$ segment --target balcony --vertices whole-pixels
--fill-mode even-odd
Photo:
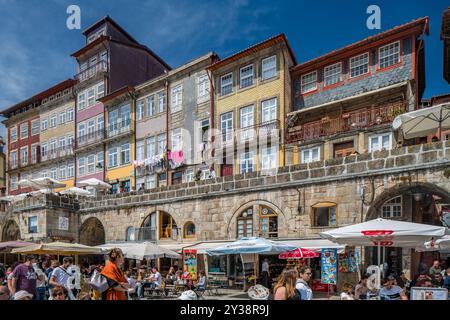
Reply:
[[[269,139],[272,137],[275,137],[279,139],[280,133],[279,131],[280,127],[280,120],[272,120],[263,123],[250,126],[238,129],[235,136],[239,142],[256,142],[256,137],[258,137],[259,141]]]
[[[68,146],[61,147],[54,149],[50,149],[46,154],[42,154],[41,157],[41,162],[45,162],[50,160],[62,158],[68,156],[72,156],[74,153],[74,149],[72,145],[68,145]]]
[[[300,141],[312,140],[341,133],[348,132],[373,126],[391,123],[397,115],[404,113],[407,109],[407,105],[405,101],[394,103],[370,109],[362,109],[350,112],[343,112],[340,116],[334,117],[325,117],[317,121],[301,124],[292,128],[288,128],[286,134],[286,142],[289,143]]]
[[[11,161],[8,162],[8,169],[9,171],[21,168],[27,167],[32,165],[41,163],[43,161],[42,160],[39,153],[33,155],[29,155],[26,162],[21,162],[23,161],[16,160],[15,163],[11,163]]]
[[[107,70],[107,62],[102,60],[103,61],[100,61],[96,64],[82,71],[75,76],[76,79],[80,82],[82,82],[88,80],[96,75],[101,72],[106,72]]]
[[[115,138],[123,136],[131,133],[134,128],[134,122],[130,119],[120,119],[108,125],[106,134],[108,139],[111,138]]]
[[[102,143],[105,138],[105,132],[104,128],[99,130],[87,133],[87,134],[77,137],[76,142],[76,149],[80,149],[85,147],[92,146],[97,144]]]

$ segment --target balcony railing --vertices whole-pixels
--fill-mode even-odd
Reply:
[[[12,210],[12,212],[19,212],[41,208],[62,208],[70,210],[75,210],[79,209],[79,201],[71,196],[60,196],[52,194],[44,194],[37,196],[27,197],[8,206],[7,210]]]
[[[8,170],[12,170],[20,168],[23,168],[32,165],[40,163],[42,160],[39,153],[34,155],[29,155],[26,162],[22,162],[21,160],[17,159],[15,163],[11,163],[11,161],[9,161],[8,166]]]
[[[42,154],[41,157],[41,162],[43,162],[51,160],[73,155],[73,149],[74,151],[73,145],[66,145],[68,146],[61,147],[54,149],[49,149],[46,154]]]
[[[80,148],[91,145],[101,142],[105,139],[105,129],[101,129],[96,131],[90,132],[84,135],[77,137],[76,142],[76,148]]]
[[[390,104],[370,109],[366,109],[349,112],[343,112],[339,117],[325,117],[320,120],[299,125],[292,128],[288,128],[286,134],[286,140],[288,143],[292,142],[316,139],[322,137],[350,131],[388,123],[392,122],[396,116],[405,112],[407,107],[406,102],[401,102]]]
[[[131,132],[133,128],[133,121],[130,119],[120,119],[112,123],[110,123],[107,128],[107,138],[111,138],[125,134],[127,134]]]
[[[250,141],[256,141],[256,138],[264,139],[275,136],[275,137],[279,137],[280,121],[278,120],[272,120],[266,122],[246,127],[238,129],[237,130],[235,138],[240,139],[241,142]],[[224,140],[223,143],[227,143]]]
[[[93,77],[100,72],[106,72],[107,70],[107,65],[106,61],[101,60],[103,61],[100,61],[96,64],[78,73],[75,77],[77,79],[81,82],[85,81]]]

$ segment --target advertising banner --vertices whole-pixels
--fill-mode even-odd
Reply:
[[[188,267],[187,268],[190,274],[192,280],[196,280],[197,278],[197,250],[194,249],[190,250],[186,250],[185,248],[184,253],[184,268]]]
[[[337,284],[337,266],[338,258],[337,249],[322,249],[321,260],[321,282],[325,284]]]

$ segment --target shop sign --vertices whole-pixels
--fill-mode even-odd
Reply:
[[[197,250],[193,249],[189,250],[186,249],[182,252],[184,252],[184,267],[185,269],[186,267],[190,274],[192,280],[196,280],[197,278]]]
[[[337,249],[322,249],[321,260],[321,282],[325,284],[336,284],[337,280],[337,266],[338,258]]]

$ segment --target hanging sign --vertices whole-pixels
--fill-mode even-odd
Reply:
[[[184,252],[184,268],[188,267],[187,268],[187,269],[190,274],[192,280],[196,280],[197,278],[197,250],[194,249],[190,250],[186,250],[186,249],[182,252]]]
[[[338,258],[337,249],[322,249],[321,260],[321,282],[324,284],[336,284],[337,280],[337,263]]]
[[[353,251],[355,250],[350,250],[348,254],[348,272],[358,272],[359,270],[359,252]]]

